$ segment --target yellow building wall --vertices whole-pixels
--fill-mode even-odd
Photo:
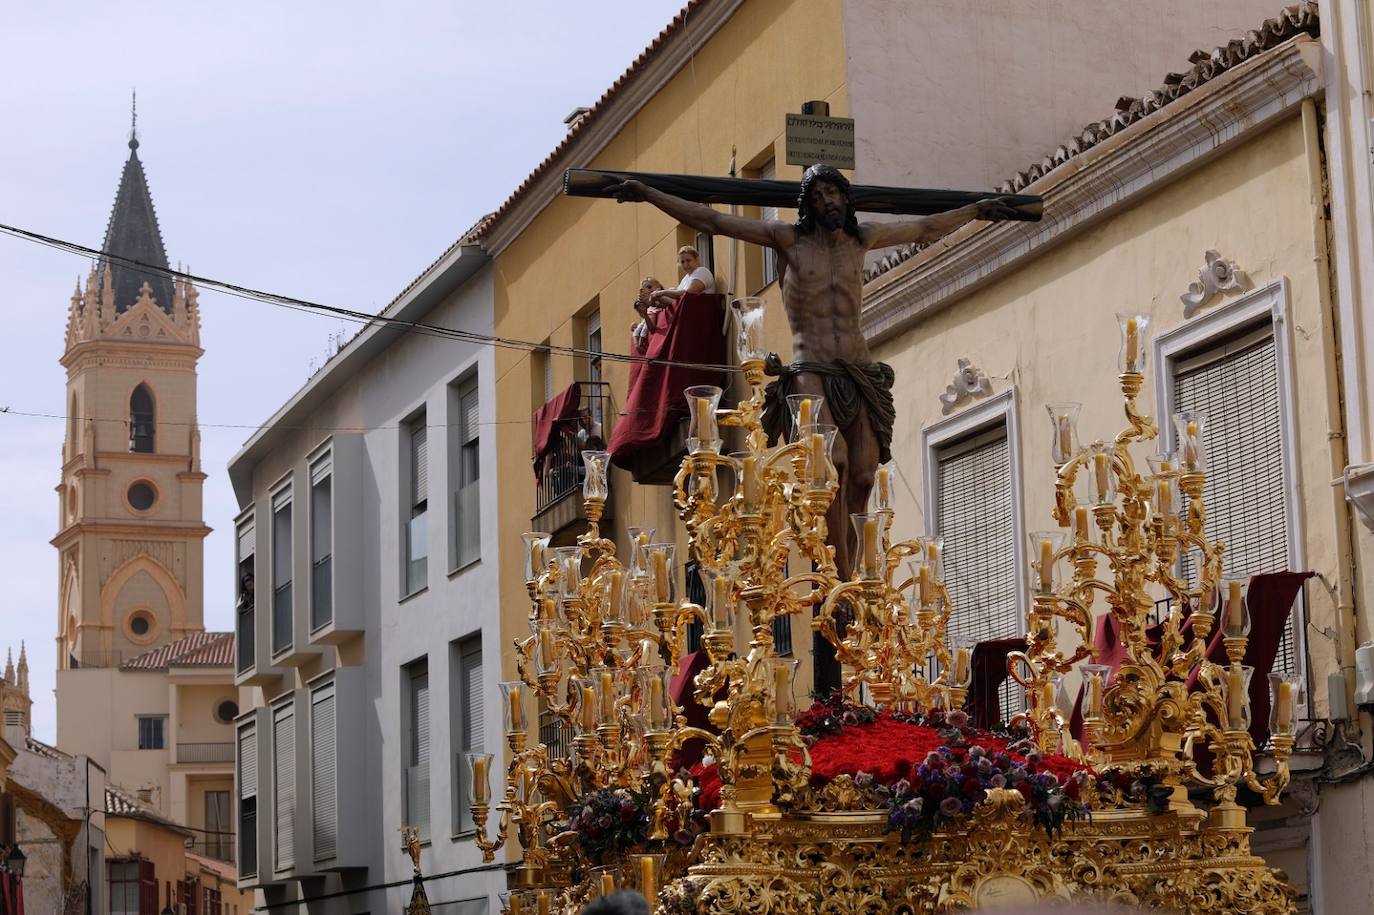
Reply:
[[[1116,375],[1119,334],[1115,312],[1151,315],[1151,338],[1185,322],[1179,295],[1195,280],[1205,251],[1213,248],[1248,272],[1255,289],[1286,276],[1290,326],[1276,331],[1289,337],[1295,376],[1297,478],[1300,492],[1299,528],[1307,567],[1323,577],[1308,584],[1308,649],[1312,660],[1314,715],[1325,713],[1325,677],[1334,665],[1334,642],[1320,634],[1336,627],[1334,600],[1320,581],[1335,582],[1342,571],[1337,556],[1335,493],[1330,485],[1329,433],[1340,421],[1331,411],[1322,326],[1328,319],[1321,301],[1311,193],[1301,117],[1295,115],[1175,183],[1038,256],[1010,274],[922,320],[877,347],[876,355],[894,366],[900,398],[892,451],[918,499],[923,499],[924,459],[921,430],[943,418],[938,398],[953,377],[959,357],[969,358],[991,378],[995,394],[1016,385],[1024,490],[1022,494],[1026,530],[1053,529],[1053,473],[1046,402],[1082,401],[1079,433],[1084,442],[1110,438],[1125,425]],[[925,533],[922,509],[900,485],[895,534],[903,538]],[[1155,413],[1153,361],[1141,397],[1141,408]],[[1208,303],[1210,309],[1238,295],[1230,292]],[[1140,461],[1155,448],[1141,445],[1135,454]]]
[[[199,861],[188,855],[184,844],[185,838],[181,833],[155,823],[124,817],[108,816],[106,820],[106,859],[128,857],[136,854],[152,862],[158,883],[159,911],[167,904],[167,882],[172,881],[174,894],[178,889],[177,884],[189,876],[199,878],[201,886],[220,890],[224,915],[239,915],[253,911],[253,895],[239,891],[232,879],[224,879],[203,867]],[[99,890],[108,901],[108,884]]]
[[[742,175],[775,156],[780,178],[799,178],[800,168],[783,165],[783,118],[809,99],[828,100],[833,116],[847,115],[844,44],[839,0],[750,0],[697,51],[694,60],[661,89],[592,162],[593,168],[726,175],[733,146]],[[667,216],[647,205],[618,205],[611,201],[558,197],[495,260],[495,325],[498,336],[585,347],[585,315],[599,306],[605,352],[626,353],[635,316],[632,306],[642,276],[653,275],[670,288],[677,284],[676,249],[692,237]],[[519,534],[530,529],[537,495],[530,463],[531,412],[544,402],[542,356],[498,348],[496,358],[499,453],[511,456],[499,466],[503,636],[527,635],[528,598],[522,580]],[[627,524],[655,524],[659,540],[674,539],[678,526],[666,487],[633,486],[629,474],[616,470],[611,478],[613,518],[602,529],[621,539]],[[758,292],[761,266],[758,249],[739,244],[737,294]],[[553,354],[552,377],[554,393],[586,377],[584,360]],[[768,329],[769,347],[788,354],[790,342],[774,283],[764,292],[774,310]],[[603,377],[611,384],[611,412],[624,409],[629,365],[607,360]],[[729,283],[729,239],[715,240],[716,276]],[[514,676],[514,658],[503,653],[503,677]],[[798,635],[797,652],[802,655],[810,641]]]

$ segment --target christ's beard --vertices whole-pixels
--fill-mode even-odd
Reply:
[[[828,230],[834,231],[843,227],[845,222],[845,217],[843,212],[837,209],[826,209],[820,215],[821,224]]]

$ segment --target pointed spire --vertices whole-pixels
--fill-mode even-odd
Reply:
[[[118,260],[101,260],[101,273],[112,276],[114,307],[111,318],[129,308],[138,300],[141,287],[147,282],[159,306],[170,314],[173,306],[172,282],[162,271],[169,267],[144,169],[138,155],[136,94],[131,109],[130,153],[124,167],[102,249]],[[149,265],[151,271],[131,266],[128,261]]]
[[[17,669],[18,679],[18,685],[26,696],[28,694],[29,678],[29,667],[26,655],[26,647],[25,642],[21,640],[21,650]]]
[[[15,682],[15,672],[13,660],[12,647],[7,650],[7,659],[4,676],[5,681],[11,683]]]

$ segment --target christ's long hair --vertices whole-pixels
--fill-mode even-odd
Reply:
[[[811,188],[818,182],[823,181],[831,184],[840,190],[845,199],[845,218],[843,229],[847,234],[857,239],[860,237],[855,208],[850,194],[851,188],[850,182],[834,167],[824,164],[816,164],[809,167],[802,177],[798,201],[799,217],[796,228],[800,234],[811,234],[818,226],[818,222],[811,210],[808,199]]]

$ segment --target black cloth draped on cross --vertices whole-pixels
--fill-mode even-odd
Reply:
[[[762,423],[770,444],[787,439],[791,420],[786,401],[787,396],[793,393],[796,375],[813,374],[822,377],[825,403],[836,426],[843,431],[857,419],[860,409],[865,410],[880,447],[879,462],[884,464],[892,458],[890,449],[896,415],[892,391],[895,376],[892,368],[884,363],[860,363],[838,360],[831,362],[797,362],[783,366],[777,354],[769,354],[765,366],[765,374],[778,377],[765,388],[765,401]]]

